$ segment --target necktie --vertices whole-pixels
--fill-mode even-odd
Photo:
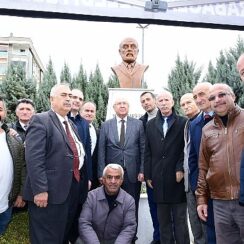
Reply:
[[[167,118],[166,116],[164,119],[163,129],[164,137],[165,137],[168,129],[168,125]]]
[[[27,126],[28,125],[24,125],[23,127],[26,132]]]
[[[212,118],[209,114],[205,114],[204,116],[204,120],[208,120]]]
[[[212,118],[212,116],[208,114],[205,114],[204,117],[204,125],[208,123]]]
[[[125,120],[122,119],[121,121],[121,125],[120,140],[120,146],[123,146],[125,141]]]
[[[79,183],[80,179],[79,164],[79,158],[78,151],[76,145],[76,144],[73,137],[72,136],[69,128],[68,123],[67,121],[62,122],[65,124],[66,133],[72,150],[74,158],[73,161],[73,169],[74,177]]]

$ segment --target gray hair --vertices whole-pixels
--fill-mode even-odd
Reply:
[[[52,87],[50,93],[50,97],[52,97],[56,96],[57,91],[59,87],[65,86],[69,88],[70,88],[69,85],[70,84],[64,83],[59,83],[61,84],[57,84]]]
[[[107,165],[106,165],[103,171],[103,177],[107,176],[106,175],[106,171],[110,168],[110,169],[119,170],[121,174],[123,180],[124,176],[124,171],[121,165],[117,164],[109,164]]]

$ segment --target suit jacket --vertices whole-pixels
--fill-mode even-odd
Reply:
[[[70,191],[73,175],[73,153],[71,148],[65,131],[56,114],[51,109],[50,111],[34,115],[27,130],[25,143],[26,145],[26,153],[25,151],[27,170],[27,177],[24,192],[24,199],[32,201],[35,195],[44,192],[48,192],[48,203],[53,204],[62,204],[67,198]],[[86,163],[84,159],[84,164],[82,168],[84,174],[86,171]],[[78,139],[79,136],[72,124],[71,124]]]
[[[204,120],[203,113],[200,113],[194,120],[190,122],[190,150],[188,162],[189,168],[189,181],[191,188],[192,191],[195,192],[197,185],[198,176],[199,172],[198,165],[199,153],[201,140],[202,134],[202,129],[204,126]]]
[[[88,179],[91,180],[92,180],[92,167],[91,148],[91,142],[89,129],[89,125],[87,121],[83,118],[79,114],[74,117],[70,116],[70,111],[67,116],[76,126],[77,127],[79,136],[83,144],[85,152],[85,157],[87,164],[87,171]]]
[[[127,171],[129,180],[132,184],[137,182],[137,177],[139,173],[144,173],[143,165],[144,163],[144,155],[145,139],[143,126],[142,121],[133,118],[128,116],[127,119],[125,138],[125,144],[121,148],[119,140],[117,126],[117,122],[116,118],[111,119],[103,123],[101,127],[99,139],[98,159],[98,177],[101,177],[104,168],[106,164],[112,163],[116,163],[121,165]]]
[[[94,149],[92,156],[92,167],[93,179],[91,189],[93,189],[97,188],[100,184],[98,180],[98,150],[99,138],[100,130],[96,128],[95,127],[97,139],[95,148]]]
[[[152,180],[153,187],[153,191],[154,199],[156,203],[169,203],[167,204],[185,202],[186,200],[184,188],[184,181],[177,183],[176,180],[176,171],[183,171],[183,165],[184,155],[183,151],[184,147],[184,127],[186,122],[186,118],[174,114],[170,121],[167,133],[165,137],[163,131],[163,125],[160,111],[158,111],[157,116],[149,121],[147,124],[146,133],[145,158],[145,180]]]

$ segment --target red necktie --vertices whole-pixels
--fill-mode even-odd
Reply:
[[[79,182],[80,180],[79,163],[79,158],[78,151],[76,145],[76,144],[73,137],[72,136],[69,128],[68,123],[67,121],[64,121],[65,127],[67,135],[71,148],[72,149],[74,158],[73,163],[73,171],[75,179]]]

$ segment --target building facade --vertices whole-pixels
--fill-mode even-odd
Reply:
[[[34,81],[32,82],[36,82],[37,86],[42,82],[44,67],[36,51],[30,38],[22,37],[14,37],[12,32],[9,37],[0,37],[0,82],[2,82],[7,72],[8,68],[11,64],[15,66],[19,65],[23,67],[26,73],[26,78]]]

